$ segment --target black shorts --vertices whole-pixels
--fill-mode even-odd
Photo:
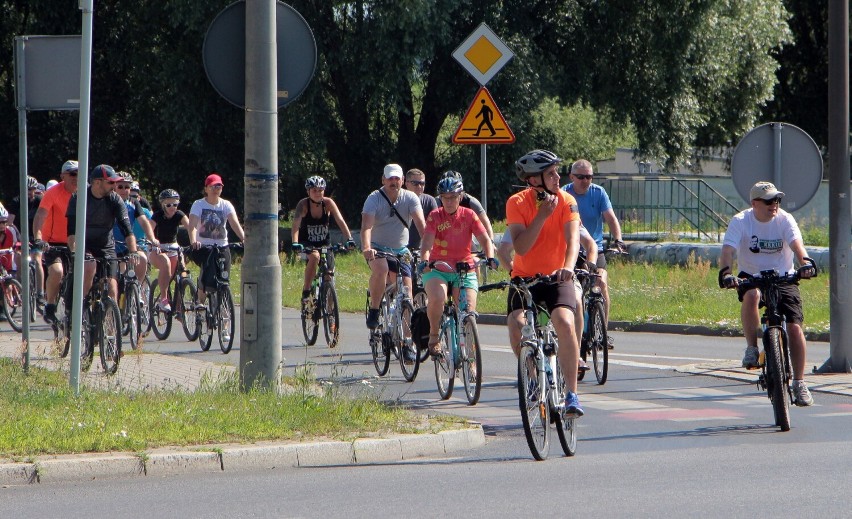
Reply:
[[[577,307],[577,301],[574,280],[574,278],[570,281],[562,281],[550,283],[541,283],[537,284],[530,289],[534,304],[545,307],[547,311],[552,313],[553,309],[559,307],[567,307],[573,312]],[[520,291],[513,286],[510,286],[508,291],[507,300],[507,316],[516,310],[520,310],[524,309],[524,299]]]
[[[94,249],[92,250],[86,250],[87,256],[91,255],[91,257],[108,260],[106,264],[106,272],[108,277],[114,279],[118,279],[118,275],[119,273],[117,257],[114,249]]]
[[[786,316],[786,323],[802,325],[803,321],[803,312],[802,301],[798,285],[790,284],[784,284],[778,287],[780,296],[778,305],[778,309],[781,315]],[[742,302],[745,293],[756,288],[752,287],[746,290],[739,286],[737,290],[740,303]],[[758,307],[762,309],[765,305],[762,296]]]
[[[43,252],[42,259],[43,265],[48,266],[61,261],[65,264],[70,264],[70,253],[67,249],[67,244],[59,243],[50,243],[50,248]],[[62,249],[57,249],[54,247],[62,247]]]
[[[190,251],[190,259],[200,267],[200,273],[198,279],[200,288],[202,288],[206,291],[214,290],[217,286],[216,279],[216,259],[219,255],[225,259],[224,268],[224,272],[230,272],[231,260],[230,248],[218,248],[202,248]]]
[[[401,274],[403,277],[412,278],[412,267],[410,263],[406,262],[400,262],[396,257],[392,256],[382,258],[387,261],[389,272],[399,275]]]

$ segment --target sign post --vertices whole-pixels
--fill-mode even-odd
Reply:
[[[515,55],[486,24],[482,22],[451,55],[475,78],[481,87],[463,120],[453,137],[453,142],[459,144],[481,144],[481,202],[487,212],[487,179],[486,144],[506,144],[515,142],[514,135],[485,87],[486,83]],[[487,135],[481,134],[484,129]]]

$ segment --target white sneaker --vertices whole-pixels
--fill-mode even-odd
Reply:
[[[169,303],[168,300],[160,300],[157,304],[158,309],[163,312],[167,313],[171,312],[171,308]]]
[[[803,380],[793,381],[792,387],[794,398],[794,403],[796,406],[805,407],[813,405],[814,401],[812,396],[807,386]]]

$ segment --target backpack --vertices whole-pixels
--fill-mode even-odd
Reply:
[[[425,306],[417,309],[413,312],[411,319],[411,328],[412,340],[419,350],[424,350],[428,349],[428,341],[430,328]]]

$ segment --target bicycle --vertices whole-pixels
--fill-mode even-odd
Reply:
[[[405,351],[410,351],[414,348],[410,330],[411,319],[414,309],[408,290],[403,281],[403,275],[397,275],[396,282],[386,286],[380,305],[379,324],[375,329],[369,332],[369,342],[374,365],[379,376],[383,376],[388,372],[391,354],[398,357],[404,378],[409,382],[414,381],[418,373],[421,362],[421,356],[414,350],[412,359],[406,360]],[[399,254],[377,251],[375,257],[380,258],[394,257],[400,262],[410,262],[410,253]],[[368,289],[365,307],[365,315],[369,313],[370,301],[370,293]]]
[[[142,332],[141,327],[141,315],[147,312],[147,306],[144,302],[141,290],[141,285],[133,268],[130,254],[124,254],[118,258],[120,272],[118,280],[118,291],[119,297],[118,304],[122,317],[122,335],[128,337],[132,349],[137,350],[138,342]]]
[[[553,276],[538,276],[533,278],[517,278],[480,287],[480,292],[513,287],[521,294],[524,304],[521,346],[518,358],[518,382],[519,404],[526,440],[535,459],[540,461],[548,458],[550,441],[550,423],[555,424],[562,449],[566,456],[575,456],[577,439],[575,416],[566,414],[564,404],[567,387],[558,358],[558,344],[557,335],[546,309],[534,303],[529,289],[539,283],[553,282]]]
[[[215,278],[215,286],[213,291],[207,293],[207,305],[199,304],[197,318],[199,333],[198,337],[203,351],[209,351],[215,331],[221,350],[225,355],[231,351],[235,332],[234,305],[229,283],[229,273],[225,269],[225,258],[220,254],[220,250],[226,248],[241,249],[242,245],[238,243],[232,243],[224,246],[212,245],[201,246],[210,251],[205,264],[206,268],[214,268]]]
[[[607,320],[605,316],[605,301],[599,286],[596,286],[596,282],[600,275],[584,269],[575,269],[575,274],[582,287],[583,294],[582,301],[584,318],[580,349],[580,357],[585,362],[590,354],[591,356],[596,378],[599,385],[605,384],[608,374],[608,343]],[[581,369],[578,373],[578,380],[583,380],[586,371]]]
[[[165,252],[173,252],[177,254],[178,259],[175,271],[170,279],[166,296],[170,306],[170,310],[164,310],[160,304],[162,297],[160,286],[156,279],[151,280],[150,297],[149,302],[151,327],[158,340],[165,340],[169,337],[174,319],[180,320],[186,339],[191,342],[199,339],[200,332],[198,310],[197,288],[187,267],[184,252],[189,249],[178,246],[160,248]],[[202,342],[202,349],[209,350],[209,342],[206,349]]]
[[[776,424],[784,432],[789,431],[791,426],[789,409],[790,403],[793,399],[791,383],[793,377],[787,336],[786,317],[778,312],[781,285],[796,284],[801,278],[798,272],[780,276],[776,270],[766,270],[760,272],[760,277],[753,277],[739,280],[738,285],[746,289],[757,288],[760,292],[761,302],[764,306],[764,312],[761,318],[763,351],[760,358],[761,373],[757,381],[757,388],[765,390],[772,405]]]
[[[465,274],[487,264],[486,260],[480,260],[472,267],[466,262],[460,262],[454,267],[443,261],[429,262],[429,267],[443,271],[456,273],[456,280],[448,285],[448,297],[444,304],[439,331],[439,335],[441,339],[442,355],[438,357],[433,357],[437,387],[442,400],[449,399],[453,392],[455,379],[460,369],[462,372],[462,380],[469,405],[475,405],[480,397],[482,378],[482,368],[481,347],[478,334],[477,313],[469,310],[465,282]],[[455,283],[459,286],[459,296],[457,305],[452,296]]]
[[[94,343],[97,343],[102,367],[108,376],[117,372],[122,352],[122,317],[117,302],[109,295],[110,283],[108,275],[109,262],[114,260],[103,258],[91,258],[87,256],[86,261],[96,261],[96,272],[90,289],[84,300],[83,306],[81,348],[81,369],[86,371],[91,367],[94,351]]]
[[[308,298],[301,301],[301,320],[303,332],[307,345],[314,345],[317,339],[320,319],[322,319],[324,332],[327,344],[330,349],[336,347],[339,337],[339,328],[340,322],[338,302],[334,281],[334,271],[330,270],[328,264],[328,253],[345,253],[349,250],[342,244],[317,248],[307,248],[302,251],[306,256],[314,251],[319,252],[320,258],[315,276],[312,282]]]
[[[3,315],[14,331],[21,333],[24,315],[29,313],[24,311],[23,304],[24,290],[20,282],[16,279],[14,275],[6,270],[4,266],[0,262],[0,286],[3,292],[2,305]],[[5,256],[14,256],[15,250],[11,248],[0,250],[0,255]]]

